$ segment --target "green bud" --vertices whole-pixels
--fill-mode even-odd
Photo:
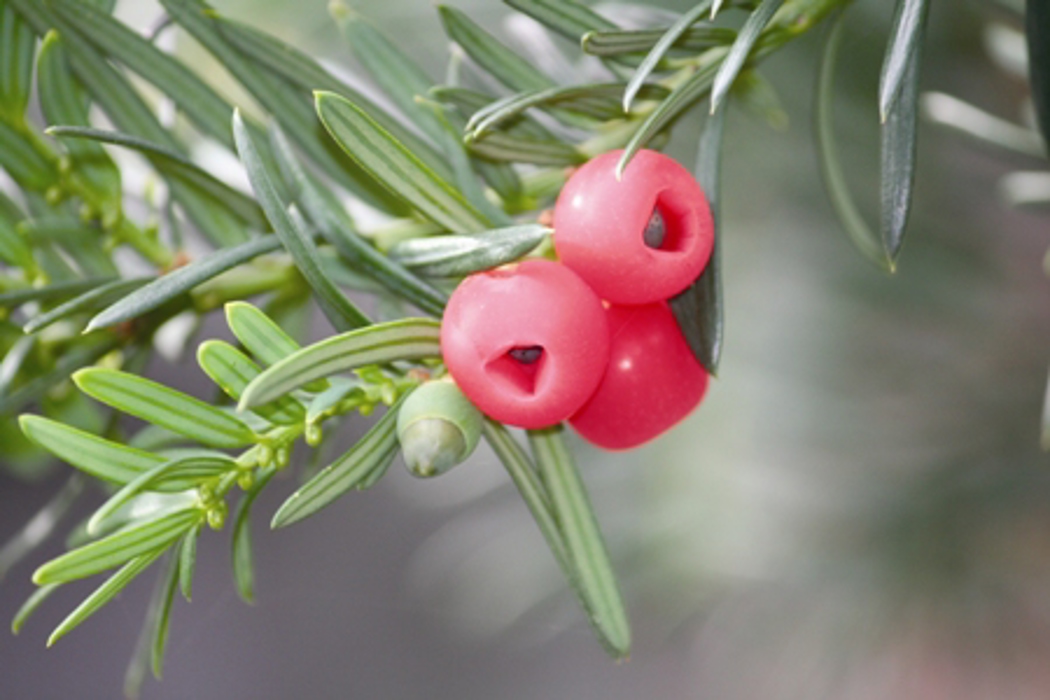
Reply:
[[[317,447],[322,441],[322,428],[316,423],[308,423],[305,428],[305,439],[307,444],[311,447]]]
[[[398,416],[398,435],[406,465],[414,475],[422,477],[435,476],[466,460],[475,449],[480,437],[483,421],[482,415],[452,381],[432,381],[422,385],[405,399]]]
[[[254,475],[252,471],[247,470],[239,474],[237,478],[238,486],[244,491],[250,490],[254,484]]]
[[[206,506],[209,506],[214,502],[216,497],[213,486],[209,483],[202,483],[198,488],[198,497],[201,503]]]
[[[207,510],[206,515],[207,522],[210,528],[217,531],[223,529],[228,513],[228,508],[226,502],[220,500]]]

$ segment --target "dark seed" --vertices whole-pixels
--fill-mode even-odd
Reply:
[[[528,347],[518,347],[511,349],[508,353],[511,358],[522,364],[530,365],[535,363],[541,358],[543,351],[542,346],[530,346]]]
[[[655,208],[646,226],[643,236],[643,241],[649,248],[660,249],[664,243],[666,235],[666,225],[659,208]]]

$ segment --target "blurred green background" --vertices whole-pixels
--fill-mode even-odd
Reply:
[[[722,369],[702,408],[668,436],[638,451],[612,455],[575,445],[623,582],[636,636],[630,662],[612,664],[594,641],[529,516],[495,460],[487,452],[439,480],[418,482],[399,469],[369,494],[358,494],[298,526],[271,534],[257,521],[257,606],[244,606],[233,592],[224,537],[204,539],[193,604],[176,603],[165,680],[145,688],[149,698],[706,698],[1050,698],[1050,480],[1038,437],[1050,337],[1050,307],[1043,267],[1049,219],[1038,211],[1009,211],[996,196],[996,180],[1011,169],[1037,166],[978,149],[926,124],[921,128],[916,205],[899,272],[890,278],[868,266],[841,233],[821,186],[810,125],[820,30],[770,58],[763,70],[779,91],[790,124],[781,131],[739,108],[730,112],[725,150],[723,224],[728,332]],[[143,583],[47,653],[43,640],[82,591],[57,595],[17,640],[0,634],[0,696],[18,698],[116,698],[150,586]],[[874,221],[878,201],[877,80],[892,7],[886,0],[857,0],[840,57],[836,108],[840,150],[861,205]],[[983,48],[989,22],[1010,22],[1010,15],[976,1],[933,4],[922,85],[961,97],[1015,120],[1026,92],[1024,82],[997,69]],[[359,76],[321,1],[226,0],[213,3],[231,17],[249,21]],[[449,50],[432,5],[422,0],[358,1],[355,6],[441,79]],[[540,62],[553,59],[536,26],[495,0],[451,0],[516,47],[535,47]],[[46,500],[50,490],[0,477],[0,532],[11,532]],[[2,585],[0,616],[7,620],[31,588],[25,566]],[[207,383],[192,364],[177,368],[157,362],[152,374],[202,394]],[[694,160],[699,110],[679,126],[669,150],[688,165]],[[144,28],[159,16],[154,2],[123,0],[119,13]],[[292,486],[266,491],[258,512],[272,512]],[[178,51],[205,68],[208,57],[180,37]],[[610,3],[602,11],[637,17],[637,10]],[[575,48],[557,39],[553,45],[574,62]],[[680,12],[690,3],[667,1],[658,7]],[[208,74],[231,91],[224,75]]]

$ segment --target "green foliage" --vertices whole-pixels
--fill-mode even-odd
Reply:
[[[834,69],[843,29],[843,19],[846,15],[841,15],[827,36],[819,73],[815,113],[818,155],[821,172],[830,200],[843,228],[857,249],[872,263],[885,270],[892,270],[892,263],[865,220],[854,201],[838,158],[834,131],[832,108]]]
[[[336,286],[327,276],[321,266],[319,254],[303,221],[296,210],[286,211],[264,162],[239,112],[235,110],[233,120],[233,130],[238,152],[257,197],[282,244],[291,256],[297,268],[310,286],[327,318],[337,330],[343,331],[367,325],[371,322]]]
[[[20,419],[21,428],[28,438],[64,461],[93,477],[121,485],[128,483],[144,473],[164,462],[162,457],[93,435],[56,421],[39,416],[23,415]]]
[[[722,243],[716,238],[710,262],[701,275],[690,287],[669,301],[670,306],[694,354],[712,375],[716,374],[721,356],[724,328],[724,302],[722,297],[721,260]],[[707,117],[700,137],[696,175],[708,198],[716,230],[721,229],[720,198],[720,175],[724,126],[728,103]]]
[[[662,33],[656,40],[642,62],[639,64],[623,92],[623,111],[629,112],[635,97],[665,56],[669,49],[678,42],[691,26],[699,21],[711,8],[713,0],[707,0],[696,5],[690,10],[682,14],[676,22]],[[588,34],[580,41],[584,44],[593,43],[594,34]]]
[[[262,371],[251,359],[231,345],[222,341],[210,340],[198,346],[198,362],[206,374],[232,399],[238,400],[246,388]],[[293,396],[285,395],[270,405],[256,406],[253,411],[271,422],[286,425],[295,424],[303,419],[305,411],[303,404]]]
[[[240,398],[240,407],[247,408],[266,403],[321,378],[340,372],[372,365],[440,357],[440,324],[432,320],[411,318],[376,325],[334,336],[302,349],[284,358],[270,367],[248,385]]]
[[[41,566],[33,575],[33,581],[39,585],[50,583],[64,583],[96,574],[111,569],[139,556],[157,552],[200,521],[202,513],[196,508],[178,511],[138,525],[124,529],[114,534],[71,551]]]
[[[334,462],[326,467],[287,499],[274,515],[271,525],[275,529],[290,525],[316,513],[352,489],[362,490],[371,486],[381,477],[397,454],[396,418],[400,403],[395,403],[385,414],[352,448]]]
[[[630,653],[630,631],[624,606],[608,556],[585,490],[563,436],[564,427],[559,426],[539,431],[529,431],[529,439],[540,477],[550,495],[550,507],[564,539],[571,568],[577,582],[577,591],[601,640],[616,658],[625,658]]]
[[[553,232],[549,228],[536,224],[527,224],[488,231],[469,236],[458,236],[454,235],[406,240],[394,246],[389,253],[391,257],[407,267],[423,275],[438,277],[458,277],[493,268],[516,261],[540,245]]]
[[[177,586],[187,599],[191,596],[197,541],[204,522],[217,530],[224,526],[231,489],[238,486],[245,492],[234,515],[233,544],[234,577],[241,596],[250,601],[254,590],[249,518],[253,501],[277,471],[287,466],[292,444],[301,436],[315,446],[320,439],[320,423],[352,412],[369,413],[379,402],[394,406],[371,433],[382,438],[378,455],[372,452],[366,439],[332,467],[358,466],[368,461],[364,482],[375,483],[397,452],[396,436],[392,444],[385,426],[396,420],[398,400],[420,381],[411,367],[381,369],[367,364],[369,339],[404,340],[404,336],[384,334],[392,324],[364,328],[366,342],[343,343],[352,361],[329,365],[329,373],[352,367],[359,371],[355,382],[309,417],[299,399],[284,392],[273,404],[256,408],[255,430],[232,413],[132,374],[99,367],[80,370],[74,378],[78,387],[93,398],[203,446],[243,449],[238,457],[196,447],[169,454],[133,448],[40,416],[25,415],[20,424],[30,439],[90,475],[121,486],[92,515],[85,526],[88,537],[102,535],[39,567],[33,578],[40,586],[53,586],[123,566],[72,613],[51,635],[54,642],[79,625],[165,552],[172,551],[161,594],[151,605],[148,624],[153,669],[159,674],[173,592]],[[199,359],[203,369],[235,400],[263,373],[256,361],[280,367],[283,361],[316,354],[314,346],[302,348],[261,311],[243,302],[230,305],[226,312],[232,329],[248,351],[261,350],[254,359],[230,345],[213,340],[201,346]],[[315,397],[330,395],[331,381],[304,382],[303,392],[313,391]],[[322,495],[308,499],[315,509],[342,493],[327,488]],[[17,618],[18,628],[42,600],[31,599]],[[437,329],[436,321],[407,322],[407,326]],[[139,675],[134,662],[129,670],[130,681]],[[406,322],[397,322],[393,329],[406,328]]]
[[[506,89],[491,93],[455,81],[439,86],[389,38],[338,1],[330,6],[360,65],[400,113],[392,115],[300,51],[197,0],[161,0],[176,30],[195,39],[249,94],[265,114],[253,122],[188,65],[111,16],[113,2],[0,0],[0,165],[18,191],[0,194],[0,417],[36,404],[41,415],[23,415],[18,423],[29,442],[112,489],[64,554],[36,569],[38,589],[14,618],[16,632],[60,584],[117,569],[54,630],[50,644],[81,624],[155,562],[166,556],[125,684],[135,694],[149,668],[160,677],[175,590],[190,599],[203,525],[222,530],[238,489],[230,540],[234,582],[242,599],[253,601],[256,586],[250,525],[253,504],[301,441],[314,450],[333,432],[328,426],[387,407],[368,433],[288,498],[272,518],[272,527],[287,526],[380,479],[399,451],[396,423],[402,399],[422,382],[441,376],[440,322],[449,283],[468,274],[551,252],[543,217],[572,167],[611,149],[624,148],[621,171],[639,149],[665,144],[673,127],[710,97],[696,168],[722,230],[718,207],[722,135],[731,96],[746,104],[762,103],[756,67],[776,50],[850,4],[849,0],[764,0],[759,3],[700,1],[666,28],[627,30],[573,0],[507,0],[507,4],[602,59],[607,74],[593,82],[563,85],[458,9],[439,5],[436,17],[475,67]],[[483,435],[508,472],[603,645],[618,659],[631,649],[625,607],[582,482],[557,427],[529,434],[532,457],[503,425],[487,421]],[[883,118],[883,240],[876,239],[853,203],[834,150],[830,115],[835,35],[820,71],[818,140],[828,191],[845,228],[865,255],[889,269],[900,250],[912,196],[920,50],[928,2],[900,0],[886,57],[879,102]],[[199,368],[234,405],[200,399],[141,377],[162,330],[178,317],[198,321],[221,306],[238,345],[212,339],[198,345]],[[712,373],[718,367],[724,332],[719,239],[711,266],[671,305],[692,350]],[[205,135],[241,159],[253,194],[233,189],[192,157],[189,141]],[[156,178],[144,184],[124,178],[109,153],[113,147],[133,150],[147,160]],[[144,80],[174,104],[189,126],[168,129],[137,87]],[[415,308],[375,323],[345,294],[345,286],[373,295],[381,310],[402,302]],[[335,334],[302,347],[310,300],[318,303]],[[372,230],[362,230],[344,204],[350,198],[391,218]],[[0,550],[0,576],[40,543],[22,538]],[[132,436],[119,431],[121,413],[147,422]],[[53,514],[72,498],[65,490],[48,507]],[[106,115],[113,131],[91,122],[95,109]],[[28,117],[34,93],[45,124]]]
[[[329,133],[345,152],[398,196],[429,219],[453,232],[465,233],[485,229],[491,223],[467,202],[453,186],[427,167],[420,159],[358,106],[339,95],[321,92],[316,95],[317,112]]]

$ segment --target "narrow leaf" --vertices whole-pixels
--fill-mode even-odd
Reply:
[[[321,233],[349,263],[380,283],[385,288],[430,314],[441,315],[447,296],[382,254],[356,232],[353,222],[331,192],[326,190],[307,174],[296,158],[283,132],[274,125],[270,132],[275,157],[287,182],[304,211]]]
[[[579,41],[582,36],[588,32],[601,30],[605,31],[619,29],[616,25],[575,0],[504,0],[506,4],[521,12],[530,16],[551,29],[574,41]]]
[[[540,475],[550,494],[552,510],[563,534],[570,558],[578,575],[579,591],[593,627],[610,653],[617,658],[625,658],[630,652],[630,630],[625,608],[603,539],[585,489],[571,454],[565,444],[563,434],[564,428],[557,426],[552,428],[529,432],[529,439]]]
[[[448,183],[431,170],[357,106],[338,95],[320,92],[316,97],[317,112],[334,140],[353,158],[393,192],[417,209],[426,217],[454,232],[469,232],[486,228],[490,222],[475,209]]]
[[[233,119],[233,130],[238,152],[260,204],[285,248],[291,255],[297,267],[313,290],[323,311],[338,332],[369,325],[370,321],[328,278],[321,267],[319,257],[310,236],[300,221],[286,211],[258,150],[239,112],[235,111]]]
[[[902,13],[908,13],[911,5],[924,5],[919,11],[918,27],[913,30],[899,25],[908,23],[902,15],[897,31],[916,35],[911,40],[899,39],[904,45],[896,45],[897,36],[890,53],[905,52],[906,57],[902,73],[898,73],[897,58],[888,56],[883,80],[894,83],[883,87],[888,91],[892,90],[882,115],[883,123],[881,130],[881,234],[883,246],[891,264],[895,265],[900,252],[910,211],[915,175],[918,117],[919,79],[922,51],[921,41],[928,5],[925,0],[902,0]]]
[[[559,141],[542,141],[513,136],[500,132],[494,132],[469,142],[468,147],[471,154],[495,163],[522,163],[540,166],[561,167],[577,166],[587,161],[587,156],[571,144]]]
[[[207,375],[232,399],[238,400],[249,383],[261,373],[261,368],[245,355],[231,345],[223,341],[209,340],[198,347],[198,362]],[[301,423],[305,415],[305,409],[302,403],[290,396],[284,396],[271,404],[255,407],[252,411],[272,422],[284,425],[292,425]]]
[[[192,596],[192,586],[196,566],[197,552],[197,542],[203,525],[199,524],[186,532],[179,546],[178,554],[179,562],[179,584],[181,592],[186,601],[190,601]]]
[[[835,212],[848,236],[865,258],[883,270],[892,271],[892,264],[886,257],[885,250],[867,224],[854,203],[838,158],[833,125],[833,101],[834,69],[843,26],[841,13],[836,20],[827,37],[818,75],[815,113],[818,154],[822,178]]]
[[[305,91],[325,90],[344,96],[363,109],[386,130],[418,156],[432,169],[443,177],[451,177],[451,172],[439,154],[425,141],[365,96],[334,76],[308,55],[270,35],[244,24],[223,18],[217,21],[223,37],[238,49],[245,59],[275,73]]]
[[[0,119],[0,164],[17,184],[26,189],[44,192],[57,181],[57,172],[55,163],[33,146],[30,140],[26,138],[24,133],[15,129]]]
[[[440,144],[453,169],[455,184],[466,200],[488,219],[498,225],[508,225],[514,222],[502,208],[495,205],[488,197],[478,179],[474,164],[465,147],[461,136],[465,123],[452,108],[424,97],[418,97],[419,104],[427,108],[442,129]],[[581,156],[574,147],[569,146],[569,150],[577,157]],[[569,145],[558,143],[559,147]]]
[[[252,486],[239,501],[235,515],[232,539],[232,559],[234,578],[240,598],[248,603],[254,603],[254,570],[250,521],[251,508],[256,498],[277,471],[272,468],[267,468],[257,472]]]
[[[537,106],[550,105],[574,106],[579,104],[581,100],[597,97],[614,99],[620,96],[626,85],[621,82],[565,86],[556,86],[535,91],[518,93],[496,101],[475,112],[468,121],[466,129],[469,138],[480,139],[483,135],[508,121],[518,118],[524,111]],[[657,86],[646,86],[641,94],[660,97],[668,95],[667,89]]]
[[[494,96],[478,91],[460,87],[436,86],[430,90],[430,95],[435,99],[441,102],[451,104],[467,119],[498,100]],[[519,115],[501,122],[501,130],[516,136],[521,136],[538,140],[556,140],[557,138],[551,131],[529,116],[524,114]]]
[[[699,142],[699,153],[697,165],[697,177],[708,198],[716,233],[711,259],[699,278],[687,289],[668,301],[681,330],[694,355],[710,374],[717,375],[723,340],[724,312],[721,272],[720,179],[722,145],[725,117],[728,107],[728,103],[707,118]]]
[[[368,365],[440,357],[440,325],[437,321],[421,318],[409,318],[371,326],[331,337],[306,347],[271,366],[249,384],[240,401],[240,409],[267,403],[311,381]]]
[[[88,126],[88,101],[85,92],[73,77],[62,41],[56,31],[51,31],[45,38],[38,57],[38,90],[40,106],[48,123]],[[123,193],[120,173],[116,165],[100,145],[90,142],[74,142],[65,146],[72,159],[74,178],[84,182],[101,199],[101,214],[108,224],[116,222],[122,214],[121,202]]]
[[[98,49],[136,73],[170,97],[194,124],[210,136],[227,146],[232,148],[232,139],[229,130],[229,116],[233,107],[193,71],[174,56],[165,52],[120,21],[80,0],[50,0],[58,12],[67,19],[73,29]]]
[[[670,28],[657,29],[623,30],[589,32],[582,37],[581,46],[584,52],[599,56],[614,56],[651,51]],[[703,26],[687,28],[673,43],[670,49],[678,49],[691,52],[700,52],[714,46],[731,44],[738,35],[734,29]]]
[[[0,1],[0,114],[15,122],[23,120],[30,94],[35,46],[35,38],[31,29],[10,4]]]
[[[16,635],[20,633],[25,624],[35,611],[59,588],[61,584],[50,584],[37,588],[23,604],[16,613],[12,621],[11,627],[12,633]]]
[[[135,557],[129,561],[118,571],[109,578],[65,618],[56,628],[48,639],[47,646],[49,647],[82,623],[104,605],[109,602],[135,578],[159,558],[164,550],[158,549]]]
[[[507,47],[505,43],[488,33],[478,25],[464,12],[439,4],[438,9],[446,32],[476,64],[491,74],[500,82],[514,91],[534,92],[555,87],[555,82],[525,59]],[[618,109],[615,99],[588,98],[576,101],[571,107],[571,111],[561,110],[551,111],[551,115],[567,125],[587,128],[593,126],[593,119],[604,119],[617,116]]]
[[[125,672],[123,689],[125,697],[129,700],[137,700],[141,694],[141,688],[150,667],[155,644],[163,614],[164,634],[166,639],[167,617],[170,613],[170,605],[174,597],[169,594],[169,583],[173,577],[178,578],[178,561],[173,557],[168,557],[161,569],[154,586],[143,623],[130,660]]]
[[[574,589],[578,586],[578,578],[563,535],[554,516],[553,507],[549,493],[537,474],[536,469],[528,455],[514,439],[504,425],[487,418],[482,429],[484,437],[508,473],[529,510],[548,545],[554,558]]]
[[[237,418],[205,402],[152,381],[132,374],[106,368],[89,368],[78,372],[72,377],[80,389],[97,400],[153,424],[162,426],[210,446],[222,448],[235,448],[255,443],[255,436],[251,429]]]
[[[393,42],[340,0],[329,3],[329,11],[336,20],[355,57],[384,92],[391,97],[399,110],[408,117],[435,143],[440,145],[445,139],[443,127],[436,121],[432,112],[418,103],[415,98],[426,95],[432,85],[432,80]]]
[[[247,224],[261,229],[267,224],[258,206],[250,197],[222,182],[182,154],[166,145],[155,143],[134,135],[80,126],[55,125],[48,128],[46,133],[73,142],[80,140],[110,144],[130,149],[151,157],[159,159],[170,165],[165,171],[168,176],[180,179],[203,194],[223,202]]]
[[[160,554],[161,550],[202,520],[202,512],[195,508],[175,512],[147,522],[128,528],[69,552],[41,566],[33,575],[33,581],[39,585],[51,583],[61,583],[86,577],[114,568],[141,555]]]
[[[150,649],[150,664],[155,678],[161,679],[163,670],[163,664],[169,632],[170,615],[175,593],[179,580],[179,561],[177,557],[170,556],[158,580],[158,586],[151,601],[147,616],[148,624],[152,629]]]
[[[42,287],[31,287],[0,293],[0,307],[14,308],[29,302],[47,302],[74,297],[86,291],[111,283],[113,278],[101,278],[78,279],[53,283]]]
[[[257,101],[284,126],[310,158],[331,177],[367,203],[391,214],[404,214],[404,208],[384,190],[365,172],[330,149],[316,127],[317,118],[305,99],[309,92],[287,81],[280,76],[259,66],[240,52],[228,39],[218,13],[206,3],[199,0],[161,0],[162,5],[173,19],[199,42],[233,75],[243,84]]]
[[[679,17],[655,44],[635,71],[625,89],[623,99],[623,112],[629,112],[633,101],[641,86],[645,83],[669,50],[687,30],[692,25],[699,21],[704,14],[711,8],[712,0],[703,0]]]
[[[180,491],[198,487],[205,482],[237,469],[237,463],[225,454],[217,453],[209,455],[196,455],[174,458],[160,464],[132,480],[111,496],[95,511],[87,523],[86,530],[89,535],[96,535],[105,530],[104,523],[132,498],[146,491]]]
[[[149,282],[153,278],[134,278],[130,279],[118,279],[91,289],[59,305],[48,311],[32,317],[22,328],[25,333],[33,333],[54,323],[75,315],[88,312],[93,312],[112,303]]]
[[[452,277],[466,275],[500,266],[517,260],[534,249],[553,231],[539,224],[527,224],[493,230],[469,236],[445,236],[429,238],[412,239],[399,243],[391,249],[390,254],[394,259],[424,275],[442,277]]]
[[[19,418],[20,428],[29,440],[80,470],[94,477],[114,484],[123,485],[160,464],[165,462],[164,458],[142,450],[116,443],[45,417],[32,415],[24,415]]]
[[[916,69],[911,66],[918,63],[929,7],[929,0],[898,0],[891,32],[884,59],[880,77],[879,104],[881,121],[886,123],[908,81],[914,84],[914,78],[909,73],[914,74]]]
[[[645,119],[635,132],[626,146],[617,166],[617,172],[621,175],[634,155],[660,133],[685,113],[690,106],[710,92],[715,75],[719,70],[720,62],[725,54],[725,49],[714,49],[705,54],[708,59],[690,78],[676,87]]]
[[[386,470],[399,450],[396,429],[397,415],[404,397],[390,407],[379,421],[353,447],[337,460],[322,470],[284,502],[274,516],[271,525],[274,529],[288,526],[313,514],[332,503],[347,492],[359,486],[366,480]]]
[[[520,91],[533,91],[545,89],[553,86],[554,82],[523,58],[508,48],[505,43],[497,39],[477,25],[468,15],[463,12],[448,6],[438,5],[438,10],[442,23],[449,38],[456,42],[476,63],[490,73],[511,90]]]
[[[266,365],[273,364],[300,350],[301,346],[268,316],[250,303],[237,301],[228,303],[225,308],[227,322],[232,332],[248,351]]]
[[[711,96],[711,113],[715,112],[727,94],[761,34],[783,2],[783,0],[763,0],[746,20],[714,79]]]
[[[180,268],[174,270],[126,296],[94,317],[85,331],[108,327],[139,316],[153,310],[226,271],[264,254],[273,252],[281,248],[281,240],[275,235],[259,236],[241,244],[216,251]]]
[[[181,151],[185,148],[171,133],[162,126],[148,106],[124,76],[105,60],[98,50],[76,31],[75,24],[63,13],[53,11],[49,5],[32,0],[9,0],[41,35],[56,27],[61,31],[69,56],[70,66],[78,79],[119,130]],[[221,245],[230,245],[243,241],[245,237],[242,224],[223,203],[200,192],[178,179],[170,179],[169,184],[174,198],[193,221],[210,239]],[[167,162],[151,159],[153,166],[166,176]]]

